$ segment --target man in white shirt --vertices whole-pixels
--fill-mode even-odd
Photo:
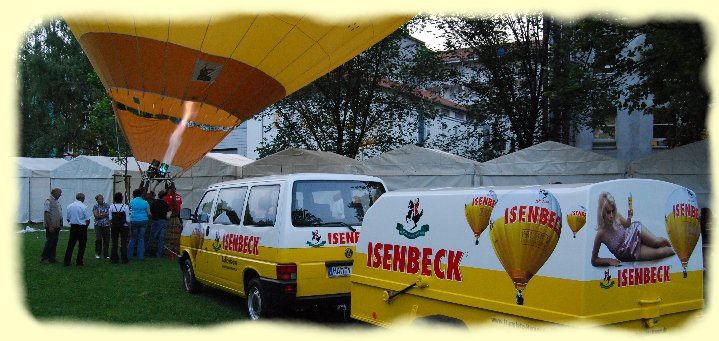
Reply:
[[[76,242],[79,243],[76,261],[76,266],[84,266],[83,258],[86,246],[87,238],[87,229],[90,222],[90,214],[84,202],[86,196],[82,193],[76,193],[76,201],[71,204],[67,207],[67,220],[70,224],[70,234],[65,254],[64,263],[65,267],[70,265],[72,256]]]

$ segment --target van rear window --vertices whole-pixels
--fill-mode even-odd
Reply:
[[[345,180],[307,180],[295,182],[292,195],[292,224],[297,227],[314,227],[348,225],[357,226],[361,225],[365,213],[385,191],[382,183],[367,181]]]

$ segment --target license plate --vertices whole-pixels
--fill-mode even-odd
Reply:
[[[341,266],[330,266],[328,269],[328,274],[330,278],[337,277],[343,277],[350,276],[352,271],[352,265],[345,265]]]

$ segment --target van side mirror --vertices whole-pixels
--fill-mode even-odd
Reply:
[[[209,220],[209,215],[206,213],[200,213],[197,218],[198,223],[207,223]]]
[[[180,219],[187,220],[191,218],[191,210],[188,208],[182,208],[179,215]]]

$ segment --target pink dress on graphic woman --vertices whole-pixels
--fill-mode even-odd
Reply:
[[[615,221],[613,225],[614,233],[610,234],[606,246],[617,259],[621,261],[636,261],[641,241],[641,224],[639,221],[635,221],[630,224],[630,227],[626,228],[619,223]]]

